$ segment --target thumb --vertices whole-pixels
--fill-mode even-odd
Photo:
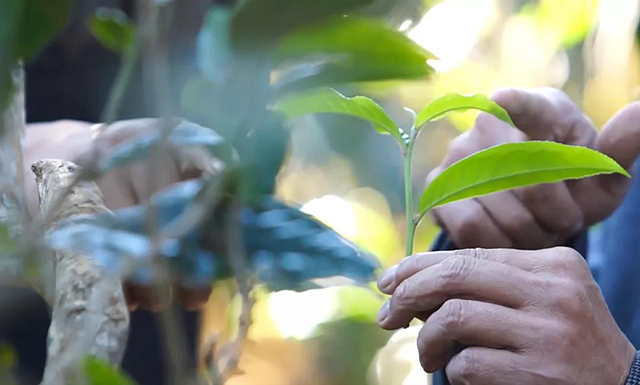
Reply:
[[[631,167],[640,154],[640,102],[635,102],[626,107],[610,120],[596,139],[595,149],[611,157],[627,170]]]
[[[627,170],[631,169],[640,154],[640,102],[629,105],[621,111],[607,123],[596,139],[595,149],[611,157]],[[583,210],[586,224],[594,224],[604,219],[616,210],[624,198],[631,184],[630,180],[624,176],[616,174],[612,175],[606,175],[580,180],[570,186],[574,199]]]
[[[566,94],[559,90],[551,88],[539,88],[531,90],[513,88],[498,90],[492,95],[492,99],[508,112],[517,128],[525,134],[532,140],[542,140],[587,147],[592,147],[596,134],[595,128],[586,116],[571,100]]]

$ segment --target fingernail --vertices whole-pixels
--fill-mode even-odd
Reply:
[[[381,309],[378,315],[378,323],[381,323],[385,321],[389,314],[389,302],[387,302]]]
[[[392,284],[394,282],[395,274],[397,268],[398,267],[394,266],[393,267],[387,270],[380,279],[378,283],[378,287],[381,291],[386,293],[385,290],[389,288]]]

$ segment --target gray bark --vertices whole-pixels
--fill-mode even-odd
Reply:
[[[52,320],[48,336],[48,355],[43,384],[52,385],[64,385],[77,382],[81,377],[79,369],[86,356],[91,355],[119,367],[123,356],[129,329],[129,316],[120,280],[116,277],[108,274],[88,256],[72,252],[56,252],[54,258],[55,281]],[[45,216],[50,216],[53,220],[49,231],[55,230],[63,221],[80,218],[88,215],[107,212],[101,192],[95,182],[81,182],[74,188],[55,213],[49,213],[56,198],[73,180],[80,168],[73,163],[56,160],[43,160],[35,163],[32,167],[36,177],[41,209]]]

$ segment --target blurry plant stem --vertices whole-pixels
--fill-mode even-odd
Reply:
[[[153,20],[143,19],[138,24],[136,33],[136,37],[133,44],[126,49],[121,59],[121,64],[114,83],[109,94],[107,103],[101,117],[101,121],[105,123],[112,123],[118,118],[118,114],[125,94],[130,83],[131,79],[139,58],[143,43],[148,35]]]
[[[235,202],[230,202],[231,209],[226,213],[226,219],[224,223],[227,248],[226,252],[227,260],[233,271],[237,284],[237,290],[241,297],[242,307],[238,322],[238,331],[235,339],[218,350],[217,345],[217,339],[213,338],[206,355],[207,359],[209,377],[214,385],[223,385],[236,370],[240,358],[242,354],[251,324],[251,314],[254,302],[251,294],[253,287],[242,239],[242,229],[239,220],[239,205]],[[220,351],[220,356],[216,353]],[[220,365],[224,362],[224,366]]]
[[[404,178],[405,200],[406,226],[406,256],[413,254],[413,249],[415,233],[417,223],[414,219],[413,194],[412,161],[412,157],[416,136],[416,132],[415,128],[412,128],[410,137],[405,150],[403,151],[404,161]]]
[[[125,94],[132,77],[133,72],[137,63],[142,40],[143,31],[138,31],[134,44],[128,47],[122,58],[120,67],[115,82],[110,91],[108,100],[104,111],[101,117],[102,122],[112,123],[116,120]]]
[[[159,145],[152,148],[148,160],[149,164],[148,185],[155,191],[154,187],[159,185],[157,179],[160,174],[166,171],[159,168],[162,163],[162,157],[167,145],[169,136],[175,125],[171,118],[172,114],[171,90],[169,78],[169,70],[167,50],[161,38],[162,28],[171,24],[163,16],[171,19],[173,2],[168,3],[164,7],[155,0],[140,0],[138,6],[142,29],[139,33],[137,41],[138,49],[144,52],[142,59],[143,73],[149,74],[148,81],[144,82],[145,88],[149,90],[149,95],[155,95],[156,109],[162,116],[160,121],[161,141]],[[195,384],[194,374],[188,373],[187,356],[188,346],[178,307],[170,305],[158,315],[165,342],[164,346],[166,363],[168,374],[168,383],[176,385]],[[152,266],[154,270],[154,275],[159,278],[155,286],[160,299],[166,293],[165,289],[172,286],[170,268],[160,251],[163,240],[158,223],[158,209],[149,200],[145,212],[145,225],[147,233],[153,244]],[[128,58],[135,62],[137,58]],[[126,90],[125,86],[122,91]]]

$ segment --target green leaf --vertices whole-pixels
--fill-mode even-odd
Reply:
[[[448,113],[456,111],[461,112],[473,109],[483,111],[492,115],[514,127],[513,122],[509,116],[507,111],[484,95],[478,94],[467,96],[451,93],[433,100],[419,113],[414,126],[419,129],[429,122],[443,117]]]
[[[0,111],[4,109],[9,101],[9,96],[13,89],[10,72],[14,69],[19,59],[30,60],[37,54],[40,49],[54,38],[56,33],[63,27],[68,18],[70,7],[70,0],[1,0],[0,5]]]
[[[294,80],[298,83],[295,88],[290,85],[280,86],[295,90],[333,84],[381,80],[425,78],[434,73],[434,69],[428,64],[428,60],[437,58],[403,34],[378,21],[355,17],[341,17],[331,19],[322,23],[303,28],[285,37],[275,52],[276,64],[281,65],[302,62],[302,70],[312,69],[311,74]]]
[[[250,48],[254,49],[258,48],[262,49],[272,47],[281,37],[298,28],[322,21],[329,17],[344,14],[371,3],[371,0],[245,0],[232,21],[231,31],[233,45],[237,48],[245,49]]]
[[[231,49],[229,32],[231,20],[231,12],[227,8],[219,7],[212,7],[206,16],[204,24],[199,33],[197,39],[197,53],[196,58],[199,67],[209,80],[219,82],[223,80],[232,62],[233,55]],[[211,103],[211,101],[206,102]]]
[[[42,48],[53,39],[56,35],[66,24],[69,18],[71,6],[70,0],[23,0],[24,3],[22,11],[19,32],[16,36],[17,40],[16,51],[17,57],[27,60],[31,60],[39,51]]]
[[[18,252],[18,246],[16,242],[12,236],[11,226],[6,223],[0,223],[0,254],[12,254]]]
[[[88,357],[85,361],[84,365],[85,373],[89,385],[135,385],[134,381],[124,374],[119,372],[116,368],[105,362],[94,357]]]
[[[88,20],[88,27],[93,36],[103,45],[107,48],[119,54],[123,54],[133,46],[136,34],[136,28],[134,23],[130,21],[125,13],[119,9],[103,8],[99,8],[94,16]]]
[[[349,98],[332,89],[320,89],[290,96],[283,99],[274,106],[275,110],[283,112],[290,118],[313,113],[328,113],[341,114],[361,118],[371,123],[380,133],[392,135],[404,145],[400,129],[390,116],[376,103],[371,99],[361,96]]]
[[[553,142],[544,142],[532,141],[506,144],[490,148],[465,158],[445,169],[443,173],[433,180],[424,193],[420,202],[420,212],[424,213],[438,206],[466,199],[490,194],[501,191],[544,183],[551,183],[571,179],[579,179],[596,175],[616,173],[631,177],[617,162],[607,156],[589,148],[564,145]]]

